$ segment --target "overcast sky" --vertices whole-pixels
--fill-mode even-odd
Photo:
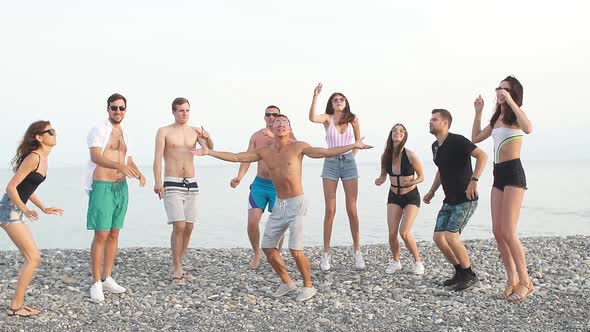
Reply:
[[[67,1],[7,1],[0,12],[0,78],[1,124],[0,167],[6,167],[29,122],[48,118],[59,132],[58,144],[51,157],[52,166],[83,165],[89,156],[84,137],[94,124],[106,118],[106,98],[115,91],[128,97],[127,124],[138,164],[152,165],[155,130],[171,122],[170,102],[180,95],[191,100],[191,124],[209,130],[219,150],[245,150],[250,134],[263,126],[264,106],[276,103],[291,119],[296,136],[314,145],[325,146],[323,127],[306,120],[313,89],[320,80],[325,85],[317,109],[322,113],[328,96],[336,90],[347,95],[353,112],[359,116],[362,134],[376,149],[359,153],[360,161],[377,161],[391,125],[402,121],[409,130],[408,148],[416,150],[425,159],[430,159],[429,146],[434,137],[428,133],[428,121],[432,108],[449,108],[455,119],[451,130],[469,137],[473,114],[473,101],[479,93],[485,98],[484,119],[491,117],[495,86],[510,73],[524,84],[524,108],[533,123],[534,132],[525,138],[523,159],[590,160],[590,142],[587,99],[590,86],[590,5],[585,1],[317,1]],[[481,145],[491,155],[491,140]]]

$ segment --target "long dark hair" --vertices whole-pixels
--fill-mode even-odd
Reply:
[[[332,104],[332,99],[336,96],[340,96],[344,98],[346,103],[343,113],[343,115],[338,124],[345,124],[350,123],[354,121],[356,117],[356,115],[351,112],[349,102],[347,98],[342,93],[336,92],[332,94],[328,100],[325,113],[328,114],[332,115],[334,114],[334,110]]]
[[[514,76],[511,75],[507,77],[501,82],[508,82],[510,85],[510,95],[514,101],[519,107],[522,106],[523,96],[523,88],[521,84]],[[516,115],[512,109],[508,106],[506,106],[504,111],[504,115],[502,121],[505,124],[509,126],[515,125],[517,123],[517,119]],[[498,104],[496,109],[490,121],[490,127],[493,128],[501,113],[502,109],[502,105]]]
[[[14,172],[19,168],[25,158],[33,151],[39,148],[41,144],[37,139],[36,136],[40,134],[46,127],[50,125],[50,121],[45,121],[41,120],[35,122],[30,125],[25,133],[21,143],[18,147],[15,155],[11,162],[12,167]]]
[[[389,133],[388,137],[386,141],[386,146],[381,159],[381,165],[382,169],[387,169],[388,165],[391,167],[394,158],[399,156],[407,141],[408,137],[408,133],[406,127],[400,123],[396,123],[392,128]],[[398,126],[401,126],[404,132],[404,137],[400,144],[394,146],[392,135],[393,129]]]

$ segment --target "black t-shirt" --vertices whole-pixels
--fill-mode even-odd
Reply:
[[[444,203],[452,205],[460,204],[469,201],[465,193],[473,173],[471,161],[471,152],[478,147],[463,136],[457,134],[449,133],[443,144],[439,146],[438,141],[435,141],[432,145],[433,159],[438,168],[441,182],[445,195]]]

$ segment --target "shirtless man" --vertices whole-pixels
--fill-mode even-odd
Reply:
[[[198,140],[200,145],[205,145],[209,148],[213,149],[213,143],[206,131],[202,128],[193,128],[188,125],[190,110],[190,103],[186,98],[178,97],[172,103],[172,113],[174,117],[174,123],[159,129],[156,136],[155,152],[153,167],[155,181],[154,192],[163,200],[169,224],[173,225],[171,237],[172,267],[172,277],[174,282],[179,285],[184,284],[184,279],[192,279],[192,275],[184,271],[182,267],[182,260],[186,253],[189,243],[194,224],[198,217],[197,208],[199,191],[194,169],[194,157],[188,152],[195,148]],[[162,159],[164,159],[165,166],[164,171],[164,177],[162,181]]]
[[[104,290],[117,293],[126,292],[125,288],[117,284],[111,276],[117,252],[119,232],[123,225],[128,203],[128,189],[125,177],[137,178],[141,187],[145,186],[145,178],[133,161],[127,133],[121,124],[126,114],[126,98],[119,94],[113,94],[107,100],[108,120],[93,127],[88,136],[87,141],[90,152],[90,160],[88,164],[85,187],[89,195],[89,201],[87,215],[87,229],[95,231],[91,247],[91,257],[92,285],[90,289],[91,300],[95,302],[104,302]]]
[[[313,158],[324,158],[342,154],[355,148],[360,149],[373,148],[365,144],[361,140],[349,145],[330,149],[313,147],[303,141],[295,141],[290,137],[291,129],[289,119],[284,115],[280,114],[275,117],[272,129],[274,136],[273,144],[250,151],[239,153],[221,152],[210,150],[205,147],[193,151],[193,154],[200,156],[209,155],[222,160],[233,162],[253,162],[261,160],[265,162],[277,192],[276,207],[268,219],[262,239],[262,247],[268,261],[280,278],[282,283],[275,293],[275,296],[282,296],[298,288],[288,274],[283,260],[278,251],[278,243],[288,227],[290,231],[289,242],[289,248],[303,279],[303,288],[297,297],[297,301],[304,301],[314,296],[318,291],[312,286],[309,261],[303,251],[303,234],[304,220],[307,213],[307,204],[302,187],[302,160],[304,155]]]
[[[276,196],[276,190],[270,178],[270,174],[268,168],[264,162],[260,160],[257,164],[257,175],[250,187],[250,193],[248,199],[248,219],[247,232],[253,250],[253,254],[251,259],[249,265],[252,270],[256,270],[259,264],[260,252],[259,246],[260,240],[259,223],[265,208],[268,203],[268,211],[272,212]],[[280,110],[277,106],[271,105],[266,108],[264,118],[266,123],[266,127],[254,133],[251,137],[249,142],[248,151],[252,151],[258,148],[271,146],[274,140],[274,135],[272,132],[272,124],[277,115],[280,114]],[[249,169],[250,163],[241,163],[237,177],[233,178],[230,182],[232,189],[237,187]],[[282,239],[279,245],[279,251],[282,246]],[[291,134],[291,138],[295,141],[295,137]]]

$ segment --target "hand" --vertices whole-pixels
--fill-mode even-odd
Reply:
[[[234,178],[230,181],[230,185],[232,188],[236,188],[240,183],[241,181],[238,177]]]
[[[413,185],[413,179],[403,178],[400,177],[399,181],[399,185],[403,186],[404,187],[409,187]]]
[[[321,82],[314,88],[314,97],[316,97],[321,93],[322,87],[323,86]]]
[[[476,113],[478,113],[482,112],[484,105],[484,101],[480,94],[475,100],[474,102],[474,106]]]
[[[50,207],[48,208],[44,208],[42,211],[46,214],[52,214],[62,216],[64,212],[64,210],[60,208],[56,208]]]
[[[434,192],[431,190],[429,190],[423,197],[423,202],[426,204],[430,204],[431,199],[434,197]]]
[[[37,212],[35,210],[31,210],[27,209],[28,210],[23,211],[23,213],[30,221],[34,221],[38,220],[39,216]]]
[[[121,163],[121,164],[118,165],[117,170],[126,176],[132,178],[138,178],[140,177],[140,173],[134,168],[127,165]]]
[[[146,181],[145,175],[144,177],[143,174],[140,173],[139,179],[139,183],[140,187],[145,187]]]
[[[514,102],[509,92],[503,89],[500,89],[496,91],[496,94],[497,98],[504,97],[506,103],[510,104]]]
[[[470,181],[468,186],[465,192],[468,199],[470,200],[474,200],[478,198],[477,186],[477,182],[472,180],[473,181]]]
[[[354,148],[359,149],[370,149],[374,147],[369,145],[368,145],[363,142],[364,137],[362,137],[362,138],[356,141],[354,145]]]
[[[154,186],[154,191],[158,196],[160,200],[162,199],[164,195],[164,191],[163,187],[161,183],[156,183]]]
[[[377,178],[376,178],[374,182],[375,182],[375,185],[379,186],[383,184],[385,182],[386,178],[386,176],[381,176]]]
[[[190,151],[193,155],[198,156],[204,156],[209,154],[209,150],[208,147],[204,146],[199,149],[191,149]]]
[[[206,140],[210,137],[209,133],[205,130],[203,126],[201,126],[201,130],[200,134],[197,130],[197,134],[199,138],[202,138]]]

